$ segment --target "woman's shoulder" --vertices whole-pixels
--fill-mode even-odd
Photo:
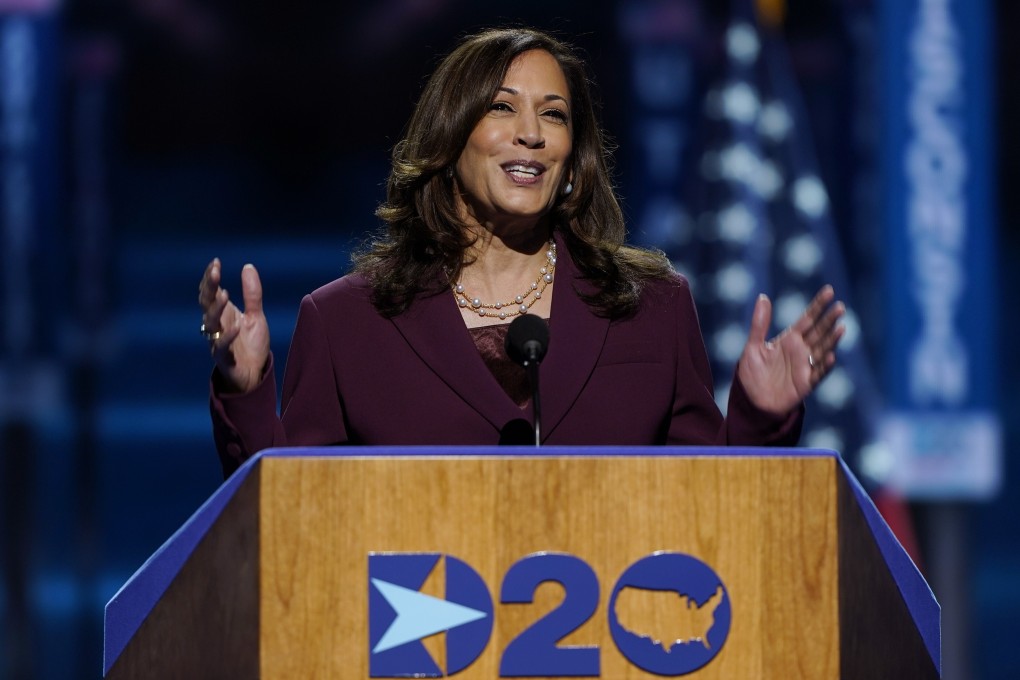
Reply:
[[[689,294],[691,289],[690,283],[687,277],[672,268],[641,277],[641,286],[642,296],[648,295],[673,297],[679,294]]]
[[[616,254],[617,263],[625,273],[625,278],[637,284],[643,293],[675,295],[677,291],[690,290],[688,279],[678,272],[662,251],[638,247],[624,244]]]
[[[690,284],[687,277],[673,269],[671,269],[658,275],[647,277],[644,282],[644,288],[667,291],[674,291],[678,289],[690,289]]]
[[[695,308],[690,282],[684,275],[673,270],[655,276],[642,279],[638,307],[645,313],[660,316],[664,319],[678,313],[685,317],[689,316]]]
[[[367,305],[371,306],[372,287],[366,276],[360,273],[350,273],[334,280],[312,291],[306,298],[320,308],[346,307]]]

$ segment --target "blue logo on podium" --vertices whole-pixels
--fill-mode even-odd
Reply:
[[[731,619],[730,601],[726,588],[716,573],[707,565],[694,557],[681,553],[661,552],[642,558],[630,566],[619,578],[610,598],[608,616],[611,634],[620,652],[632,663],[649,672],[665,676],[675,676],[690,673],[709,663],[720,651],[728,636]]]
[[[472,663],[483,651],[489,639],[493,624],[493,604],[488,589],[478,573],[461,560],[438,553],[380,553],[369,555],[369,669],[371,677],[441,677],[459,672]],[[442,632],[446,634],[446,670],[442,670],[421,642],[425,638]],[[439,598],[419,592],[427,579],[442,561],[445,568],[445,597]]]

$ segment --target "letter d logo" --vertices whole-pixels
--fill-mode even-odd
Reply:
[[[419,592],[430,575],[442,576],[437,569],[443,555],[439,553],[371,553],[368,566],[369,666],[370,677],[440,677],[457,673],[472,663],[483,651],[490,637],[493,624],[493,604],[486,585],[478,574],[464,562],[447,555],[442,561],[445,566],[445,596],[438,598]],[[420,640],[445,631],[447,668],[444,674]]]

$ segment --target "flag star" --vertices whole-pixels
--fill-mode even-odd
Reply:
[[[738,262],[734,262],[720,270],[716,276],[716,287],[720,298],[729,302],[744,302],[750,298],[754,282],[753,277],[746,266]]]
[[[725,117],[732,121],[743,124],[750,124],[754,122],[758,114],[760,107],[759,99],[755,89],[745,82],[736,82],[726,87],[722,95],[722,107]]]
[[[839,345],[839,349],[843,351],[851,351],[856,347],[859,341],[861,333],[861,328],[858,316],[852,309],[846,308],[845,313],[841,321],[844,328],[844,334]]]
[[[740,182],[751,182],[760,165],[760,158],[754,150],[745,143],[736,143],[721,152],[719,159],[722,176],[728,180]]]
[[[806,234],[789,239],[782,248],[783,263],[789,270],[802,276],[807,276],[816,272],[819,268],[823,259],[821,249],[817,241],[812,235]]]
[[[763,104],[758,121],[758,132],[772,141],[778,143],[786,139],[793,126],[793,121],[788,109],[781,101],[774,100]]]
[[[769,160],[762,160],[759,164],[757,171],[751,176],[750,181],[752,187],[757,194],[765,200],[771,200],[776,196],[783,185],[783,178],[777,166]]]
[[[814,175],[807,175],[797,179],[794,183],[792,189],[792,197],[794,205],[801,213],[810,218],[816,219],[823,215],[828,206],[828,198],[827,193],[820,179]]]
[[[844,407],[854,392],[854,386],[847,373],[842,367],[837,367],[816,387],[815,396],[818,402],[834,409],[839,409]]]
[[[752,64],[757,58],[760,51],[760,42],[754,28],[748,23],[741,22],[733,24],[726,32],[726,50],[730,57],[742,64]]]
[[[792,325],[803,313],[807,305],[807,301],[804,295],[799,292],[794,291],[780,295],[774,305],[774,323],[780,327],[784,328]]]
[[[861,447],[859,457],[859,467],[863,475],[876,482],[883,483],[888,481],[896,466],[896,457],[891,447],[884,442],[876,441]]]
[[[840,431],[832,426],[815,429],[806,433],[803,439],[805,447],[813,448],[830,449],[840,452],[844,449],[845,439]]]
[[[712,335],[711,348],[713,358],[720,362],[731,363],[736,362],[742,353],[747,340],[747,332],[740,324],[732,323]]]
[[[732,242],[743,244],[749,243],[757,227],[757,220],[744,203],[734,203],[719,213],[718,218],[719,237]]]

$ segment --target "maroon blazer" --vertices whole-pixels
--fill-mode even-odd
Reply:
[[[279,417],[276,410],[276,387],[272,362],[260,387],[245,395],[221,394],[215,373],[210,404],[217,448],[227,474],[252,454],[267,447],[341,445],[495,445],[507,422],[531,416],[516,405],[489,371],[464,324],[451,292],[420,299],[396,318],[381,317],[370,302],[370,287],[362,276],[348,274],[303,298],[287,362]],[[577,294],[593,289],[579,274],[562,242],[559,249],[548,354],[540,367],[543,443],[550,445],[797,445],[804,409],[777,418],[752,406],[738,380],[734,382],[725,420],[714,402],[710,368],[688,282],[680,275],[644,286],[638,311],[629,318],[612,320],[596,316]]]

